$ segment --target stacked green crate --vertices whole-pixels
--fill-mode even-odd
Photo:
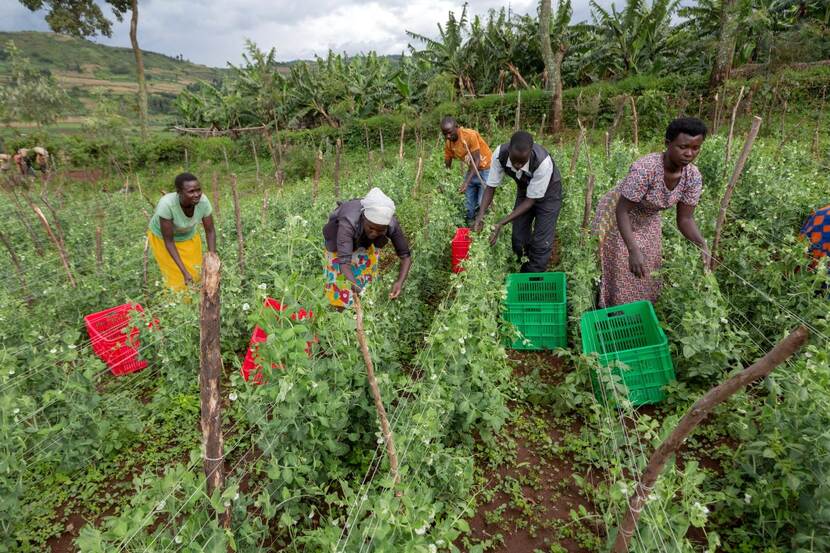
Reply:
[[[507,294],[503,316],[504,320],[516,327],[521,336],[508,345],[514,350],[538,350],[565,347],[567,343],[567,299],[565,274],[561,272],[546,272],[544,273],[517,273],[508,275],[506,282]]]

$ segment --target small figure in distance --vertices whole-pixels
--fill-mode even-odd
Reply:
[[[476,130],[460,127],[454,118],[448,116],[441,119],[441,131],[445,139],[444,157],[446,169],[451,169],[453,159],[459,160],[466,164],[468,168],[464,180],[459,188],[459,192],[465,195],[466,216],[468,224],[473,221],[480,206],[485,186],[492,160],[492,153],[488,145]]]

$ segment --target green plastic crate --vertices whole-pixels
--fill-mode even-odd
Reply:
[[[537,350],[558,348],[567,346],[567,307],[566,280],[565,273],[521,273],[508,275],[506,283],[507,297],[502,319],[516,327],[523,336],[505,344],[513,350]]]
[[[651,302],[642,301],[585,313],[580,321],[584,353],[598,353],[601,367],[609,367],[619,362],[627,366],[627,371],[617,365],[610,369],[611,375],[619,376],[628,390],[628,399],[635,406],[657,403],[665,399],[664,386],[675,380],[675,376],[667,338],[658,321]],[[604,403],[615,404],[614,398],[601,397],[607,394],[597,378],[596,371],[592,370],[592,380],[597,399]]]

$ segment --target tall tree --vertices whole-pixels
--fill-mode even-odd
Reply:
[[[545,80],[545,89],[551,96],[550,116],[551,128],[552,132],[557,132],[561,124],[561,96],[558,101],[555,93],[554,78],[554,74],[556,71],[550,36],[551,8],[551,0],[541,0],[539,15],[539,32],[541,49],[547,78]]]
[[[46,21],[54,32],[82,38],[86,38],[100,34],[108,37],[112,36],[112,23],[104,14],[98,2],[94,0],[18,0],[31,11],[47,10]],[[138,105],[142,134],[146,136],[147,126],[147,95],[142,54],[137,41],[138,0],[106,0],[117,20],[122,21],[127,11],[131,11],[130,39],[136,60],[137,78],[139,91],[138,96]]]
[[[34,69],[29,59],[24,57],[13,41],[9,41],[4,47],[9,63],[9,71],[7,81],[0,86],[0,119],[7,123],[13,121],[32,121],[39,125],[47,124],[55,122],[67,104],[68,99],[65,92],[59,87],[51,74],[45,74]]]
[[[547,75],[546,89],[551,93],[550,126],[552,132],[557,132],[561,129],[562,121],[562,99],[563,95],[562,72],[562,66],[573,34],[570,26],[572,14],[571,0],[559,0],[556,15],[553,19],[553,27],[551,28],[552,13],[551,0],[542,0],[541,4],[539,25],[540,39],[545,68]]]

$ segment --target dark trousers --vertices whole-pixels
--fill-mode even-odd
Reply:
[[[513,221],[512,234],[512,247],[515,254],[520,258],[525,256],[529,259],[521,267],[521,272],[545,272],[550,259],[555,238],[556,225],[562,202],[561,182],[557,182],[551,184],[545,197],[537,200],[529,211]],[[519,186],[515,206],[519,205],[526,198],[525,191]]]

